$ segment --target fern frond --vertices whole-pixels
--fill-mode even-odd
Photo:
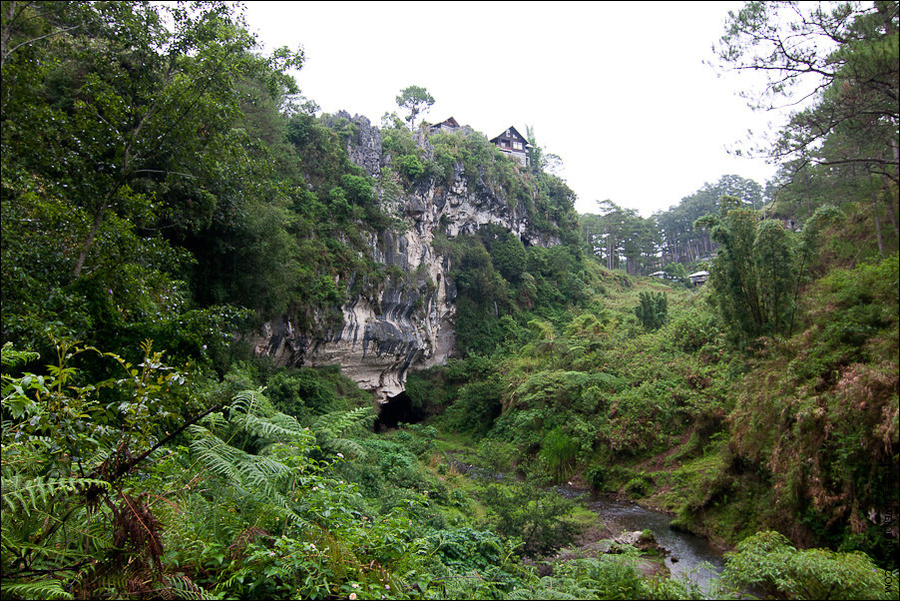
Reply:
[[[363,459],[368,455],[365,450],[357,441],[346,438],[333,438],[324,443],[327,450]]]
[[[78,560],[93,557],[91,554],[78,550],[74,550],[50,546],[46,544],[35,544],[22,540],[24,541],[9,541],[16,545],[13,547],[19,554],[26,550],[32,552],[34,557],[53,558],[56,560]]]
[[[204,437],[194,439],[191,443],[192,450],[207,468],[243,490],[254,489],[262,491],[267,495],[278,492],[273,483],[283,477],[291,474],[291,467],[265,456],[253,455],[229,445],[214,435],[209,434]]]
[[[224,479],[239,492],[268,507],[270,512],[275,513],[287,522],[302,526],[306,524],[305,520],[295,512],[289,500],[282,491],[290,489],[295,472],[291,467],[264,455],[253,455],[231,446],[202,428],[198,428],[193,431],[202,435],[191,441],[191,449],[204,466]]]
[[[376,418],[374,411],[368,407],[362,407],[354,410],[334,412],[321,416],[314,422],[312,427],[318,438],[320,447],[324,450],[349,454],[359,457],[365,457],[366,453],[363,447],[355,441],[347,437],[354,432],[361,433],[366,430],[370,430]]]
[[[264,418],[252,415],[248,415],[244,421],[243,427],[252,434],[271,441],[293,442],[305,446],[311,446],[314,441],[314,436],[309,431],[302,428],[297,420],[292,416],[276,411],[271,415]]]
[[[57,494],[63,491],[72,493],[93,486],[110,489],[110,484],[103,480],[88,478],[55,478],[33,477],[21,475],[12,475],[3,477],[2,484],[2,505],[12,511],[23,511],[28,515],[40,503],[45,504]]]
[[[241,391],[235,395],[231,405],[232,419],[238,414],[242,414],[246,417],[253,416],[268,416],[275,410],[269,401],[262,393],[262,389],[258,390],[247,390]]]
[[[205,428],[214,429],[224,427],[228,423],[222,412],[212,412],[200,420],[200,422]],[[190,428],[197,427],[192,425]]]
[[[197,585],[189,578],[181,573],[174,575],[168,575],[166,579],[170,587],[169,591],[174,595],[170,598],[194,600],[209,600],[218,599],[218,597],[205,590]]]
[[[6,342],[0,350],[0,363],[5,367],[14,367],[21,363],[26,363],[30,361],[34,361],[40,358],[40,354],[33,351],[22,351],[14,349],[12,342]]]
[[[363,427],[370,429],[376,418],[376,416],[372,408],[368,407],[362,407],[349,411],[340,411],[328,413],[317,418],[313,425],[313,431],[327,433],[335,437],[347,434],[351,429]]]
[[[240,485],[241,479],[240,472],[234,464],[233,457],[238,450],[226,444],[220,439],[204,429],[197,427],[193,433],[202,435],[192,440],[190,444],[191,449],[205,467],[233,484]]]
[[[3,583],[3,598],[46,599],[74,599],[74,595],[64,590],[60,581],[52,579],[46,579],[33,582],[21,583]]]

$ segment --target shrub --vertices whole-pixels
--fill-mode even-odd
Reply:
[[[634,310],[636,316],[643,326],[646,331],[653,331],[659,329],[667,321],[667,297],[666,293],[640,292],[640,304]]]
[[[469,528],[460,528],[429,533],[426,539],[434,548],[442,563],[458,574],[466,574],[474,570],[485,572],[499,565],[503,557],[503,543],[495,534],[485,531],[480,531]]]
[[[482,436],[490,430],[496,418],[500,415],[502,410],[501,398],[503,387],[498,377],[474,382],[460,389],[456,402],[444,413],[443,424],[445,428],[463,432],[478,436]]]
[[[488,486],[483,495],[483,502],[496,514],[497,524],[497,531],[508,539],[520,539],[522,544],[518,551],[521,555],[533,558],[543,557],[569,543],[578,530],[577,525],[566,516],[574,506],[571,501],[560,496],[553,491],[547,491],[519,484],[509,485],[500,484]]]
[[[581,449],[581,445],[577,440],[570,436],[561,428],[557,427],[549,432],[544,438],[540,454],[547,463],[554,478],[558,481],[564,480],[572,470],[576,456]]]
[[[399,157],[398,164],[399,171],[411,181],[419,177],[424,173],[425,169],[419,160],[415,155],[410,154]]]
[[[747,538],[737,546],[737,551],[726,555],[726,565],[722,579],[739,587],[761,589],[770,597],[812,599],[896,599],[898,595],[897,579],[888,572],[878,568],[868,556],[862,553],[838,553],[825,549],[811,549],[800,551],[790,545],[787,538],[776,532],[766,531]]]

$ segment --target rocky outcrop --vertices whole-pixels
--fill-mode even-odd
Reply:
[[[432,245],[436,233],[442,232],[449,238],[472,233],[485,224],[499,224],[530,245],[553,245],[556,240],[543,238],[530,229],[525,209],[520,203],[512,206],[480,178],[475,181],[458,165],[451,176],[439,181],[423,181],[399,197],[381,196],[386,212],[404,217],[406,231],[382,231],[371,240],[370,255],[394,274],[379,284],[359,286],[353,279],[343,282],[349,290],[364,289],[342,307],[343,326],[315,332],[300,332],[286,318],[268,323],[256,342],[256,353],[270,356],[281,365],[318,365],[340,363],[343,372],[373,394],[380,403],[403,391],[407,372],[412,368],[424,368],[445,362],[454,349],[455,286],[449,277],[450,259],[437,253]],[[382,152],[380,134],[366,118],[340,113],[335,118],[351,121],[353,127],[347,141],[349,157],[370,175],[379,179],[394,174],[382,175],[382,168],[390,163]],[[393,187],[382,181],[382,189],[404,189],[395,181]]]

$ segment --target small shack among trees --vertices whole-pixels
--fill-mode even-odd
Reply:
[[[514,127],[509,127],[506,131],[489,141],[498,147],[501,151],[510,155],[523,167],[528,167],[528,150],[531,146],[525,137],[520,134]]]
[[[442,132],[450,132],[457,131],[462,128],[452,115],[451,117],[444,121],[443,122],[428,126],[428,132],[431,134]]]

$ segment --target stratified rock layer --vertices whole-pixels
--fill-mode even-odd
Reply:
[[[403,274],[403,278],[391,277],[381,284],[361,287],[365,292],[352,298],[342,307],[343,327],[313,332],[301,332],[286,318],[267,323],[256,342],[256,354],[268,355],[281,365],[308,365],[341,364],[343,373],[371,392],[380,403],[403,392],[408,369],[425,368],[445,362],[454,350],[455,287],[449,276],[450,258],[436,253],[431,243],[439,230],[449,238],[475,232],[484,224],[498,224],[531,245],[551,245],[557,241],[541,239],[529,230],[525,208],[519,204],[512,207],[482,181],[471,181],[459,165],[450,178],[441,181],[429,180],[418,185],[403,198],[381,199],[387,211],[404,215],[407,226],[404,232],[382,231],[371,242],[371,253],[375,260]],[[388,158],[382,153],[380,133],[364,116],[351,119],[359,131],[348,143],[348,155],[370,175],[380,179]],[[353,280],[344,282],[348,291],[358,287]],[[336,117],[351,118],[345,112]]]

